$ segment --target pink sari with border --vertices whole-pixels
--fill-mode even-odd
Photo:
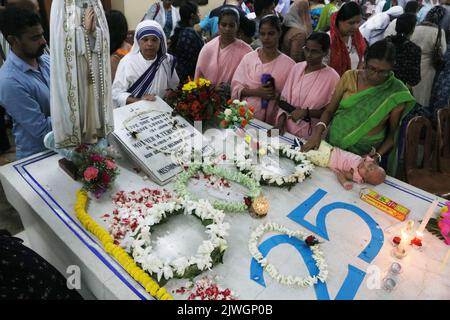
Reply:
[[[307,66],[307,62],[299,62],[291,70],[285,84],[281,95],[281,99],[298,108],[314,110],[322,109],[329,103],[334,93],[337,84],[340,78],[336,71],[332,68],[328,66],[317,71],[312,72],[305,75],[304,73]],[[316,118],[312,118],[310,123],[303,121],[296,123],[288,118],[286,125],[287,132],[307,140],[310,136],[310,132],[309,127],[313,128],[320,120]],[[278,109],[277,122],[282,114],[287,112],[282,109]]]
[[[242,40],[236,39],[233,43],[222,49],[220,47],[219,36],[207,43],[202,49],[199,55],[195,73],[195,80],[201,77],[209,80],[216,85],[223,83],[230,84],[236,69],[244,56],[248,53],[252,51],[252,48]]]
[[[255,112],[254,117],[274,126],[278,111],[278,106],[275,100],[270,101],[267,108],[263,109],[261,106],[261,97],[246,97],[242,99],[241,94],[243,89],[255,89],[261,86],[261,77],[264,73],[272,75],[275,80],[276,91],[281,93],[290,71],[295,64],[295,62],[289,57],[282,53],[275,59],[268,63],[263,64],[258,56],[258,49],[245,56],[237,68],[231,83],[232,95],[232,99],[247,100],[248,105],[255,107],[256,111]]]

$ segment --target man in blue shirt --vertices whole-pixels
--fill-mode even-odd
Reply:
[[[50,60],[48,55],[43,55],[46,45],[43,29],[38,15],[31,11],[16,7],[8,7],[1,12],[0,22],[0,30],[10,45],[11,50],[6,61],[0,70],[0,103],[6,110],[13,120],[13,131],[15,138],[17,159],[21,159],[46,149],[43,144],[43,140],[46,134],[51,131],[50,106]]]

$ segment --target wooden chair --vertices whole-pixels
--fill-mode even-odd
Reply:
[[[407,126],[406,133],[405,154],[404,161],[406,182],[412,185],[431,193],[441,196],[450,193],[450,175],[435,170],[432,166],[432,128],[431,121],[426,118],[421,116],[417,116],[410,120]]]
[[[437,171],[449,174],[450,172],[450,108],[443,108],[438,110],[437,115],[437,134],[436,142],[437,150],[436,148]]]

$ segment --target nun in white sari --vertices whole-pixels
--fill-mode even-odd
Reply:
[[[134,43],[132,50],[120,61],[112,88],[113,103],[115,107],[120,107],[141,100],[151,100],[156,96],[164,97],[167,89],[176,89],[179,83],[179,78],[176,72],[175,67],[176,62],[174,57],[167,53],[167,44],[165,35],[161,27],[157,22],[150,20],[143,20],[136,28]],[[159,41],[159,48],[156,46]]]
[[[51,49],[51,112],[53,131],[50,141],[55,142],[50,146],[57,149],[74,147],[83,144],[95,144],[102,138],[106,137],[113,129],[113,113],[111,91],[111,73],[109,47],[109,31],[103,8],[99,0],[61,0],[53,2],[51,10],[50,30],[52,42]]]
[[[359,29],[364,38],[368,42],[369,46],[378,41],[383,39],[385,31],[388,27],[391,21],[399,16],[404,13],[404,9],[400,6],[395,6],[384,12],[378,13],[371,16],[365,23],[361,25]]]

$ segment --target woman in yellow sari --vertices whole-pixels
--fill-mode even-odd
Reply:
[[[397,163],[398,128],[401,121],[414,105],[415,101],[410,92],[403,83],[394,76],[392,70],[395,60],[395,46],[384,39],[375,43],[369,48],[366,56],[364,70],[350,70],[345,73],[339,82],[329,105],[314,129],[310,139],[303,148],[304,151],[318,148],[323,134],[329,127],[327,140],[333,145],[342,149],[361,155],[369,154],[379,159],[388,155],[388,171],[389,175],[395,175]]]

